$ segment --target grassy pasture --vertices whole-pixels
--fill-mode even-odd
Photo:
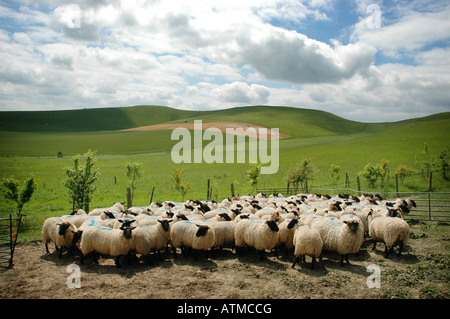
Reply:
[[[141,162],[144,175],[138,182],[134,202],[138,206],[148,205],[151,191],[155,185],[154,201],[181,200],[181,196],[171,187],[170,172],[174,167],[182,167],[186,172],[186,179],[192,183],[192,188],[187,194],[186,198],[205,198],[207,178],[217,183],[220,199],[230,196],[230,183],[234,184],[236,193],[245,194],[250,191],[245,173],[249,167],[248,163],[182,164],[174,165],[169,152],[177,141],[170,141],[171,131],[122,132],[118,131],[82,131],[87,123],[98,121],[96,128],[106,127],[102,120],[90,118],[84,125],[70,122],[74,118],[81,120],[81,114],[74,111],[69,122],[59,121],[61,127],[46,131],[38,129],[44,121],[40,111],[36,113],[34,131],[27,131],[24,127],[32,127],[30,111],[24,116],[29,126],[15,126],[21,130],[0,132],[0,178],[14,175],[21,180],[34,173],[39,186],[31,201],[23,208],[29,223],[25,238],[39,237],[40,225],[46,217],[64,214],[71,211],[71,203],[63,184],[65,177],[65,166],[72,165],[72,155],[85,153],[88,149],[97,150],[97,166],[101,173],[90,207],[106,207],[117,201],[124,201],[126,188],[125,166],[127,162]],[[450,112],[425,118],[392,123],[362,123],[349,121],[325,112],[289,108],[253,107],[207,112],[180,111],[162,107],[148,107],[140,106],[122,110],[112,109],[109,124],[121,128],[130,125],[140,126],[154,124],[157,116],[164,122],[182,122],[200,119],[207,121],[232,121],[249,122],[270,127],[279,127],[281,131],[293,137],[280,141],[278,173],[271,175],[261,175],[258,187],[282,187],[286,185],[285,177],[289,168],[299,160],[308,156],[312,157],[316,170],[315,179],[309,182],[310,187],[328,187],[332,185],[327,172],[331,163],[341,166],[340,187],[344,184],[346,171],[350,177],[350,187],[356,188],[356,176],[368,162],[377,163],[384,158],[390,160],[391,180],[370,190],[365,181],[361,178],[361,189],[373,191],[391,191],[395,189],[394,171],[399,164],[417,167],[414,156],[423,150],[423,143],[427,143],[430,152],[434,154],[443,149],[450,139]],[[428,180],[419,176],[406,178],[404,185],[400,185],[400,191],[422,191],[428,188]],[[435,173],[433,184],[435,190],[449,191],[450,184]],[[0,203],[0,215],[5,216],[14,206],[2,199]],[[103,116],[106,110],[100,109],[93,111],[81,110],[85,112],[96,112]],[[55,156],[59,150],[65,155],[62,159]],[[63,124],[71,130],[60,132]],[[204,148],[210,141],[203,141]],[[4,118],[5,114],[0,114],[0,119]],[[153,117],[145,119],[150,113]],[[278,110],[278,118],[274,112]]]

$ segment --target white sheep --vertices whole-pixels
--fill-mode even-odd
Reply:
[[[110,207],[106,208],[97,208],[90,211],[88,215],[95,216],[97,216],[101,214],[102,212],[106,211],[113,212],[122,213],[126,210],[125,209],[123,205],[125,203],[118,202],[116,203]]]
[[[398,256],[400,256],[402,251],[404,247],[407,243],[409,238],[409,226],[407,222],[401,218],[394,217],[374,216],[371,212],[368,217],[369,219],[369,236],[373,239],[374,243],[372,250],[375,250],[376,248],[377,241],[381,241],[385,243],[385,257],[387,258],[392,251],[395,245],[397,244],[400,246]]]
[[[318,230],[313,228],[309,226],[303,226],[296,227],[293,239],[293,245],[295,246],[294,253],[295,259],[292,265],[293,269],[302,257],[304,263],[306,261],[305,258],[306,254],[312,258],[312,269],[314,269],[314,265],[316,261],[316,258],[320,257],[322,252],[323,246],[323,241],[320,234]]]
[[[246,245],[250,247],[254,247],[258,251],[260,252],[260,259],[264,259],[264,253],[266,249],[269,250],[273,249],[278,243],[278,232],[279,228],[276,222],[272,220],[268,220],[264,221],[260,220],[243,219],[236,224],[235,231],[235,247],[243,247]]]
[[[173,225],[171,228],[171,242],[173,250],[174,258],[176,258],[176,248],[181,248],[184,254],[186,248],[194,250],[194,259],[198,258],[196,254],[198,250],[202,250],[206,252],[208,250],[214,246],[215,233],[211,226],[198,224],[190,221],[181,220]]]
[[[43,225],[42,230],[42,239],[46,249],[46,253],[50,253],[48,247],[48,242],[54,242],[56,250],[59,250],[59,257],[63,256],[62,255],[63,248],[69,249],[69,253],[71,253],[71,250],[73,239],[74,234],[77,230],[76,226],[69,222],[62,219],[58,217],[51,217],[46,219]]]
[[[133,235],[132,230],[136,227],[131,227],[129,222],[123,222],[123,225],[118,229],[103,227],[94,225],[94,226],[84,228],[81,235],[81,240],[80,249],[82,254],[80,261],[82,265],[84,265],[84,261],[87,254],[94,252],[115,257],[115,263],[117,267],[121,267],[120,262],[120,257],[127,255],[133,243]]]
[[[145,257],[147,261],[151,263],[149,256],[150,250],[158,253],[160,259],[161,259],[160,250],[166,247],[170,239],[170,220],[159,219],[155,225],[143,226],[138,226],[133,232],[134,240],[131,249],[135,250],[135,253],[140,254]]]
[[[300,225],[304,225],[302,221],[298,219],[294,218],[295,219],[286,219],[281,222],[278,226],[279,229],[278,234],[278,240],[277,247],[284,247],[285,249],[285,253],[288,254],[289,249],[293,248],[294,246],[293,240],[294,236],[295,229]]]
[[[364,229],[361,221],[356,215],[343,215],[347,217],[340,222],[332,221],[324,219],[315,221],[311,224],[311,227],[317,229],[319,232],[323,241],[323,250],[338,252],[341,256],[340,264],[344,265],[344,259],[349,264],[348,255],[358,252],[364,240]]]

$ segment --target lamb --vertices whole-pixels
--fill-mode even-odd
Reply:
[[[215,238],[215,233],[211,226],[207,225],[202,225],[189,221],[182,220],[174,224],[171,228],[171,243],[172,245],[174,258],[176,258],[176,248],[181,248],[183,253],[185,248],[190,248],[194,250],[194,258],[197,259],[196,253],[198,250],[202,250],[206,251],[213,247]]]
[[[170,220],[158,220],[156,225],[142,226],[137,227],[133,232],[134,240],[131,249],[135,250],[135,252],[142,255],[146,258],[149,263],[151,263],[148,253],[152,250],[159,253],[158,254],[161,260],[160,250],[165,248],[170,239]]]
[[[361,221],[356,215],[343,215],[347,217],[339,222],[337,222],[324,219],[315,221],[311,225],[311,227],[317,229],[319,232],[323,241],[323,250],[334,251],[338,252],[341,256],[340,264],[344,266],[344,259],[349,264],[348,255],[350,254],[358,252],[363,242],[364,236],[364,229]]]
[[[61,258],[64,247],[68,249],[70,254],[71,251],[73,236],[77,229],[75,225],[58,217],[52,217],[45,220],[42,229],[42,239],[46,249],[46,253],[49,254],[48,243],[52,241],[55,245],[56,250],[59,250],[59,258]]]
[[[246,245],[250,247],[254,247],[258,251],[260,252],[260,259],[263,260],[264,258],[264,253],[266,249],[271,250],[277,245],[278,241],[278,233],[279,229],[276,221],[272,220],[268,220],[264,221],[260,220],[243,219],[236,224],[235,231],[235,243],[236,247],[243,247]]]
[[[86,227],[82,232],[80,248],[82,254],[80,261],[82,265],[84,265],[84,261],[87,254],[94,252],[115,257],[115,263],[117,267],[121,267],[120,262],[120,257],[128,254],[129,251],[133,243],[133,235],[132,230],[136,228],[130,226],[132,221],[124,221],[120,229],[116,229],[98,226]]]
[[[383,241],[385,244],[385,258],[387,258],[392,251],[395,245],[398,244],[400,248],[399,249],[398,256],[400,256],[402,252],[404,247],[407,243],[409,238],[409,226],[407,222],[401,218],[394,217],[376,216],[375,217],[371,212],[368,217],[369,221],[369,236],[373,239],[374,243],[372,250],[375,250],[376,248],[377,241]]]
[[[311,256],[312,260],[311,268],[314,269],[314,265],[316,261],[316,258],[320,257],[322,252],[323,246],[323,241],[320,234],[318,230],[313,228],[309,226],[299,226],[295,231],[293,239],[293,244],[295,247],[294,253],[295,257],[294,263],[292,264],[292,268],[295,268],[295,266],[300,260],[301,257],[305,263],[305,255]]]

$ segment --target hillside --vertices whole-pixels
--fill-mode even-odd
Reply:
[[[403,122],[387,123],[365,123],[348,120],[327,112],[315,110],[289,107],[271,106],[252,106],[210,111],[186,111],[163,106],[145,105],[127,107],[86,109],[58,111],[16,111],[0,112],[0,123],[1,131],[14,132],[27,132],[54,133],[110,131],[126,129],[156,124],[184,122],[191,122],[195,119],[200,119],[205,122],[226,121],[245,122],[265,126],[271,128],[280,128],[281,132],[291,136],[301,137],[330,136],[337,135],[379,131],[401,124]],[[445,117],[450,118],[450,113],[444,113]]]

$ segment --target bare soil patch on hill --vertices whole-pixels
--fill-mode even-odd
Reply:
[[[262,126],[248,123],[236,122],[209,122],[207,123],[202,123],[202,130],[216,128],[222,132],[226,133],[227,128],[233,129],[233,135],[242,135],[247,134],[251,137],[263,138],[260,133],[259,129],[266,127]],[[142,131],[165,130],[172,130],[178,128],[195,129],[194,123],[169,123],[167,124],[159,124],[139,127],[121,130],[122,131]],[[269,127],[267,130],[267,138],[270,140],[276,136]],[[282,133],[278,133],[279,139],[287,138],[291,136]],[[241,127],[244,131],[235,130]],[[246,130],[249,128],[253,128],[257,131],[250,130]]]

